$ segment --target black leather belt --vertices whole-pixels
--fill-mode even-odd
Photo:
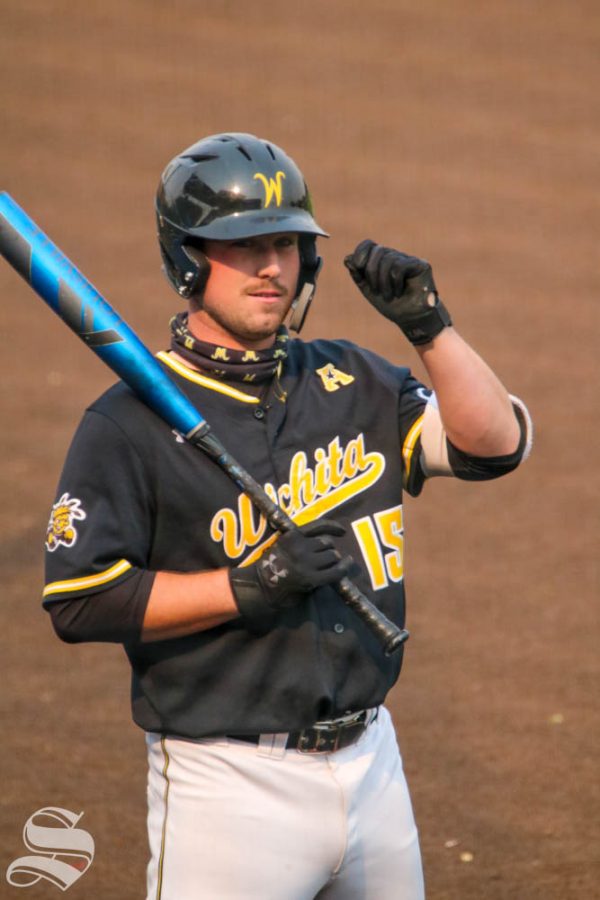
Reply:
[[[317,722],[311,727],[289,733],[286,742],[286,749],[293,749],[305,753],[320,753],[333,752],[344,748],[356,742],[370,725],[377,717],[377,709],[365,710],[336,719]],[[225,736],[231,739],[258,744],[261,738],[261,734],[229,734]]]

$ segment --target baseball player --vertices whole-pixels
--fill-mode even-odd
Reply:
[[[414,344],[432,384],[423,386],[409,372],[350,342],[291,338],[285,324],[298,333],[310,304],[321,264],[316,237],[327,235],[317,223],[303,177],[293,161],[276,145],[247,134],[222,134],[203,139],[176,157],[162,174],[156,202],[159,240],[166,276],[188,308],[172,319],[170,348],[157,356],[243,465],[300,527],[277,535],[224,473],[145,407],[124,384],[118,383],[87,409],[69,450],[48,526],[44,603],[62,640],[122,642],[132,667],[132,718],[146,733],[148,760],[148,900],[393,900],[425,897],[418,838],[394,729],[383,702],[399,675],[402,653],[387,657],[370,630],[341,600],[333,585],[347,574],[400,627],[405,620],[402,492],[417,496],[432,475],[487,480],[512,471],[529,451],[530,429],[527,412],[455,330],[426,262],[365,239],[344,262],[363,296]]]

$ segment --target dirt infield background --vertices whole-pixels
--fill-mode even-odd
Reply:
[[[286,147],[301,165],[314,195],[319,220],[333,235],[323,248],[326,263],[306,335],[347,336],[419,371],[412,348],[362,301],[341,265],[341,257],[366,235],[428,258],[458,328],[530,407],[538,433],[530,463],[506,480],[482,486],[436,482],[407,507],[407,556],[410,640],[402,679],[390,697],[419,823],[430,900],[587,900],[598,896],[600,877],[598,658],[598,165],[600,138],[598,107],[600,9],[594,0],[421,1],[298,0],[288,5],[261,0],[101,0],[0,0],[0,188],[8,189],[156,350],[165,345],[166,325],[177,299],[160,276],[151,202],[160,172],[172,155],[204,134],[225,130],[254,131]],[[1,640],[3,737],[0,798],[0,897],[22,896],[5,882],[4,870],[23,853],[22,828],[28,816],[45,805],[80,811],[96,842],[96,860],[68,898],[139,900],[145,896],[145,761],[142,735],[129,720],[128,668],[120,648],[106,645],[66,646],[56,639],[40,606],[43,536],[63,455],[82,410],[112,379],[4,263],[0,265],[2,368]],[[22,894],[28,898],[56,898],[59,889],[43,883]]]

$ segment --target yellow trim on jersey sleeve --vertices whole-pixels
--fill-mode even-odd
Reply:
[[[46,586],[43,592],[43,597],[58,593],[76,591],[101,585],[113,580],[132,568],[132,564],[123,559],[101,573],[93,575],[70,579],[62,581],[52,582]]]
[[[402,448],[402,454],[405,466],[405,478],[408,479],[413,454],[415,446],[422,432],[424,417],[423,413],[413,424],[408,432]]]
[[[167,365],[183,377],[190,381],[217,392],[231,397],[245,403],[256,404],[260,402],[258,397],[251,396],[228,386],[212,378],[203,375],[193,370],[174,359],[165,351],[160,351],[155,355]]]

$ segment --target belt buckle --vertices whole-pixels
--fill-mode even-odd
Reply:
[[[320,725],[316,724],[311,728],[304,729],[299,732],[299,738],[297,746],[298,751],[304,753],[317,753],[334,752],[337,748],[341,730],[341,726],[334,727],[327,725]]]
[[[324,720],[311,727],[300,731],[297,746],[297,751],[305,753],[314,753],[335,752],[338,748],[342,734],[345,729],[363,724],[366,729],[367,711],[363,710],[359,712],[347,715],[336,720]]]

